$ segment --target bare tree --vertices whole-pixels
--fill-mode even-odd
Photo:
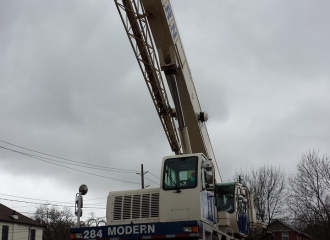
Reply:
[[[44,204],[39,206],[36,210],[34,217],[37,221],[46,225],[46,230],[45,228],[43,239],[46,240],[61,240],[70,238],[70,228],[74,226],[73,215],[71,211],[68,207],[64,207],[61,211],[58,207],[48,204]]]
[[[296,227],[299,227],[303,231],[310,235],[315,239],[330,239],[330,162],[328,156],[319,157],[319,153],[313,150],[303,154],[301,159],[297,167],[297,175],[289,178],[290,191],[289,206],[296,219]]]
[[[286,177],[284,171],[279,168],[272,166],[267,165],[256,169],[253,169],[249,172],[242,173],[240,174],[243,178],[249,188],[250,192],[254,194],[254,205],[256,213],[257,219],[258,220],[266,224],[266,229],[255,229],[251,232],[250,230],[249,239],[268,239],[267,230],[270,223],[274,220],[283,217],[286,205],[286,184]]]
[[[283,216],[286,205],[286,196],[285,189],[286,177],[284,171],[279,168],[272,166],[267,165],[257,169],[253,169],[249,172],[241,175],[245,181],[249,188],[250,192],[254,194],[254,204],[256,212],[257,219],[267,224],[267,226],[272,220],[284,217]]]

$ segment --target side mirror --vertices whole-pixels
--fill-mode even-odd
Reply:
[[[212,190],[213,192],[214,188],[214,179],[213,168],[207,167],[209,168],[204,168],[205,184],[206,191],[207,190]]]
[[[214,191],[215,187],[214,170],[214,169],[212,161],[208,160],[204,160],[202,166],[202,174],[203,188],[210,191]]]

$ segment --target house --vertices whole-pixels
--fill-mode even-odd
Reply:
[[[311,237],[308,235],[300,231],[280,220],[275,220],[275,221],[270,224],[269,224],[267,232],[273,236],[272,239],[275,240],[311,240]]]
[[[20,240],[24,239],[29,240],[42,240],[44,225],[39,223],[36,221],[21,214],[10,208],[9,208],[2,204],[0,204],[0,234],[1,240]]]

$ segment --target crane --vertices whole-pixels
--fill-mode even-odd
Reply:
[[[204,153],[215,165],[216,171],[215,172],[217,182],[221,182],[220,174],[205,123],[208,119],[208,115],[202,111],[185,54],[172,9],[170,1],[162,1],[148,0],[136,1],[124,0],[115,2],[119,13],[143,75],[172,150],[175,154],[184,153]],[[163,82],[161,71],[164,71],[166,77],[175,107],[173,110],[169,105],[168,97]],[[173,116],[178,119],[179,133],[178,135],[173,121]]]
[[[246,196],[246,187],[235,182],[230,184],[221,184],[222,180],[205,123],[208,119],[208,115],[202,111],[198,98],[175,18],[170,0],[142,0],[138,1],[124,0],[115,2],[131,44],[156,107],[160,119],[172,119],[174,115],[178,121],[178,128],[179,134],[175,134],[176,130],[172,121],[170,125],[166,123],[171,121],[164,121],[163,125],[171,147],[173,151],[177,154],[203,153],[207,159],[212,161],[214,168],[216,187],[219,193],[217,197],[219,210],[223,209],[223,205],[231,205],[232,210],[226,211],[231,215],[229,219],[233,222],[238,222],[245,227],[234,226],[239,235],[243,235],[247,233],[246,209],[243,202],[242,204],[236,195],[236,211],[234,211],[234,202],[232,200],[235,193]],[[164,90],[164,85],[161,73],[163,71],[169,87],[173,102],[175,106],[174,110],[168,105],[167,94]],[[172,140],[171,136],[176,136],[179,135],[179,139]],[[250,203],[251,215],[253,215],[253,207]],[[157,99],[167,99],[166,103]],[[169,111],[164,111],[164,105],[165,107]],[[245,218],[240,222],[239,218]],[[240,211],[238,205],[242,206]],[[244,214],[237,214],[238,211]],[[179,151],[177,149],[182,146]],[[224,192],[228,194],[221,194]]]
[[[129,40],[170,146],[175,155],[163,157],[162,165],[160,188],[145,189],[109,192],[107,204],[107,228],[89,228],[71,231],[80,235],[82,230],[84,239],[95,238],[105,236],[109,238],[168,238],[196,238],[208,240],[221,240],[223,236],[228,239],[235,238],[245,238],[248,234],[249,224],[256,222],[253,204],[253,197],[241,180],[230,182],[222,182],[218,166],[207,130],[206,125],[208,114],[202,110],[198,98],[177,25],[170,0],[114,0]],[[163,79],[165,77],[170,94],[169,95]],[[174,108],[171,107],[170,102],[174,103]]]

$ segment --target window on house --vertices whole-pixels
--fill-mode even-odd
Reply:
[[[282,240],[289,240],[289,234],[287,233],[282,233]]]
[[[1,238],[2,236],[1,240],[8,240],[9,226],[3,225],[2,228],[2,233]]]
[[[35,229],[31,229],[30,232],[30,236],[29,240],[35,240],[36,230]]]

